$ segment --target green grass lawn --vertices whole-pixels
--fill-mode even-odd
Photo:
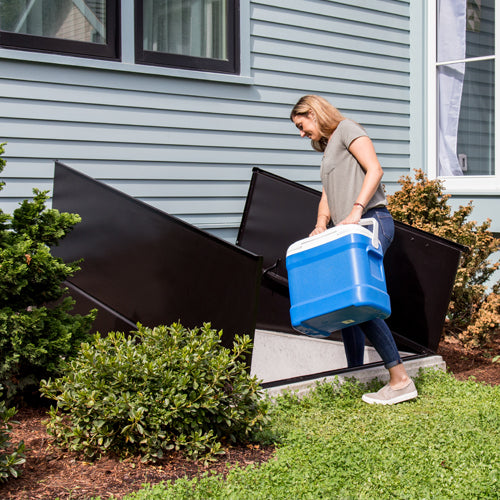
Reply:
[[[500,499],[499,464],[500,460],[500,387],[455,380],[452,375],[436,371],[425,371],[415,381],[420,394],[417,400],[393,406],[374,406],[363,403],[360,398],[367,387],[352,380],[341,386],[337,384],[321,384],[300,402],[293,394],[280,397],[273,408],[270,434],[279,440],[275,457],[261,466],[234,469],[225,480],[217,475],[207,475],[197,480],[183,480],[149,487],[128,496],[126,500],[151,499],[351,499]],[[377,389],[383,384],[371,384],[369,390]]]

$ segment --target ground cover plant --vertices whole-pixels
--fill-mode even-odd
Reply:
[[[62,282],[79,270],[79,262],[65,263],[51,254],[51,250],[80,220],[79,215],[64,213],[46,207],[48,192],[35,189],[33,200],[24,200],[12,215],[0,211],[0,382],[3,386],[7,402],[14,397],[39,400],[38,386],[42,378],[59,374],[62,361],[76,353],[82,340],[86,339],[96,312],[83,316],[70,314],[74,304],[73,298],[66,295]],[[2,156],[5,148],[0,144],[0,173],[6,164]],[[0,181],[0,190],[6,184]]]
[[[48,417],[42,408],[19,408],[15,418],[19,423],[13,424],[10,441],[15,442],[25,441],[26,445],[26,463],[20,466],[21,475],[0,485],[0,497],[11,500],[21,500],[45,498],[65,500],[87,500],[98,497],[102,499],[119,498],[138,490],[144,483],[157,484],[163,481],[175,481],[181,478],[200,478],[204,473],[211,474],[215,473],[223,477],[238,463],[240,468],[257,465],[275,459],[275,446],[256,442],[223,446],[225,454],[217,455],[210,461],[188,459],[181,453],[173,450],[154,463],[142,462],[138,456],[122,459],[110,454],[99,460],[88,460],[81,452],[69,452],[54,445],[52,437],[47,434],[46,427],[42,422]],[[438,352],[442,354],[455,379],[465,381],[472,377],[476,380],[492,385],[500,385],[500,364],[482,355],[480,351],[473,352],[456,342],[443,341]],[[428,383],[417,380],[421,393],[431,391],[423,387]],[[430,411],[439,411],[439,400],[434,400]],[[455,403],[458,407],[466,405],[460,398],[460,391]],[[500,355],[500,342],[496,341],[495,355]],[[270,430],[279,430],[279,425],[273,425]]]
[[[401,188],[393,195],[388,197],[388,206],[393,217],[397,220],[466,246],[469,250],[464,253],[458,270],[449,306],[444,335],[455,337],[468,347],[482,347],[490,342],[498,334],[500,323],[500,283],[496,282],[489,287],[491,277],[500,266],[500,261],[495,253],[500,249],[500,240],[489,230],[491,223],[489,219],[480,223],[470,219],[473,209],[472,201],[453,212],[449,202],[451,195],[444,194],[443,182],[438,179],[430,180],[422,170],[416,170],[414,179],[409,176],[403,176],[399,181]]]
[[[158,459],[171,450],[182,450],[189,456],[210,458],[220,452],[223,443],[247,442],[266,422],[267,403],[261,399],[261,390],[257,377],[250,377],[244,357],[251,349],[251,338],[236,336],[232,350],[221,346],[221,331],[216,331],[207,323],[200,328],[186,329],[179,322],[168,326],[159,326],[152,329],[139,324],[137,331],[128,336],[118,332],[110,332],[105,338],[96,333],[93,342],[83,344],[80,353],[65,365],[63,377],[42,382],[41,391],[45,397],[55,400],[57,404],[51,408],[48,430],[60,445],[70,450],[82,452],[92,459],[110,452],[122,457],[140,455],[144,461]]]
[[[151,486],[122,498],[129,500],[174,499],[290,499],[344,498],[467,499],[497,499],[500,486],[500,387],[456,380],[452,375],[437,371],[426,371],[415,380],[420,394],[416,401],[388,407],[367,405],[360,400],[361,393],[368,388],[357,382],[349,382],[341,386],[337,384],[322,384],[301,401],[291,394],[279,399],[272,416],[273,428],[282,437],[274,458],[262,465],[234,469],[224,478],[218,475],[206,475],[201,478]]]

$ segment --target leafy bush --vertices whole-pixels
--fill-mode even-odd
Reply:
[[[95,310],[86,316],[69,314],[75,302],[69,297],[62,298],[66,291],[60,284],[79,269],[79,262],[67,263],[51,255],[50,247],[57,245],[59,240],[65,236],[80,219],[78,215],[59,212],[45,207],[48,192],[35,189],[33,201],[24,200],[11,216],[0,210],[0,383],[6,388],[8,400],[17,393],[27,395],[34,392],[38,395],[38,387],[40,379],[59,374],[62,360],[76,353],[82,340],[89,338],[88,333],[95,315]],[[6,164],[1,156],[5,150],[0,144],[0,173]],[[5,183],[1,182],[0,191]]]
[[[23,453],[25,448],[24,442],[18,444],[16,449],[13,449],[9,440],[9,436],[12,426],[12,419],[16,412],[15,408],[8,408],[2,398],[1,385],[0,387],[0,481],[2,482],[6,481],[9,477],[18,477],[19,473],[16,467],[24,463],[25,461]]]
[[[467,219],[473,210],[472,201],[466,206],[460,206],[453,214],[448,202],[450,195],[443,194],[443,183],[439,180],[429,180],[422,170],[416,170],[414,182],[410,176],[403,176],[399,181],[402,188],[392,196],[388,196],[389,209],[395,219],[466,246],[470,249],[463,254],[456,278],[450,302],[445,333],[459,338],[466,346],[481,346],[488,342],[498,331],[500,320],[500,285],[495,283],[490,294],[488,292],[488,281],[500,265],[500,261],[492,262],[488,259],[500,248],[500,239],[496,238],[489,230],[491,223],[489,219],[481,224]]]
[[[122,456],[141,454],[144,460],[160,458],[166,450],[183,449],[189,457],[210,456],[220,452],[222,442],[228,440],[232,442],[248,440],[266,421],[267,404],[261,400],[258,380],[250,376],[242,358],[252,345],[249,336],[236,337],[232,351],[221,346],[221,333],[211,329],[210,324],[189,330],[177,323],[168,326],[161,326],[151,329],[138,324],[136,335],[129,337],[119,332],[110,332],[105,339],[96,333],[93,343],[83,343],[80,354],[67,364],[64,375],[57,379],[42,382],[41,392],[58,403],[51,409],[48,430],[61,445],[93,457],[109,452]]]

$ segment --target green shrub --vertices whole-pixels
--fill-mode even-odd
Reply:
[[[454,336],[469,346],[481,346],[491,340],[498,331],[500,320],[500,288],[498,283],[494,284],[491,293],[488,293],[488,281],[500,265],[500,261],[490,262],[490,256],[500,249],[500,239],[496,238],[489,230],[491,223],[489,219],[479,225],[476,221],[467,220],[473,210],[472,201],[466,206],[460,206],[453,214],[448,202],[450,195],[443,194],[443,183],[439,180],[429,180],[422,170],[416,170],[415,181],[409,176],[403,176],[399,181],[401,189],[393,195],[388,197],[390,211],[395,219],[421,229],[466,246],[470,249],[463,254],[457,273],[448,311],[445,334]]]
[[[134,336],[127,337],[122,333],[110,332],[105,339],[96,333],[93,343],[83,343],[80,354],[67,364],[64,375],[57,379],[42,382],[41,392],[58,403],[51,410],[47,429],[62,446],[94,457],[110,452],[123,456],[140,454],[146,460],[162,457],[165,450],[182,449],[189,457],[210,456],[219,452],[223,442],[239,442],[248,440],[265,424],[267,404],[260,399],[260,387],[256,378],[249,375],[242,357],[252,348],[249,336],[236,337],[232,350],[220,346],[222,333],[211,329],[210,324],[189,330],[178,324],[150,329],[139,324]]]
[[[7,408],[5,401],[1,399],[3,395],[1,391],[2,387],[0,385],[0,482],[7,481],[9,477],[18,477],[19,473],[17,467],[25,462],[24,454],[23,454],[25,447],[24,442],[20,442],[14,450],[13,448],[9,440],[9,434],[11,431],[13,421],[11,420],[16,413],[15,408]]]
[[[89,338],[88,333],[95,315],[95,310],[86,316],[69,314],[75,302],[69,297],[62,298],[66,291],[60,284],[79,270],[79,262],[65,264],[61,259],[51,256],[50,247],[57,245],[58,241],[65,236],[80,219],[78,215],[59,212],[53,209],[47,209],[45,203],[48,198],[47,192],[34,189],[33,201],[24,200],[11,216],[0,210],[0,383],[5,387],[7,399],[17,396],[35,394],[39,397],[38,388],[40,379],[59,374],[63,359],[76,353],[82,341]],[[0,144],[0,173],[6,164],[1,156],[5,150]],[[1,190],[5,183],[0,183]]]

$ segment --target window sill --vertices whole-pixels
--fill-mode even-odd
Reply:
[[[457,195],[478,196],[486,196],[493,195],[498,196],[500,193],[500,179],[495,176],[465,176],[461,177],[438,177],[442,181],[447,194]]]
[[[254,83],[254,79],[249,75],[242,74],[238,75],[190,70],[131,63],[126,63],[119,61],[110,61],[81,57],[69,56],[57,54],[51,54],[10,49],[0,48],[0,59],[9,59],[19,61],[31,62],[95,69],[100,70],[149,75],[160,76],[227,83],[232,83],[246,85],[250,85]]]

